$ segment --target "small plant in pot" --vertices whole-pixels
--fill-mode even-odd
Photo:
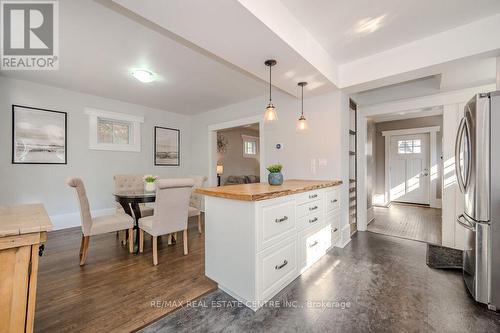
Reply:
[[[156,186],[155,181],[156,181],[158,177],[156,176],[150,175],[146,175],[142,178],[144,179],[145,187],[145,191],[148,192],[152,192],[156,191]]]
[[[282,168],[282,164],[273,164],[269,166],[268,165],[267,170],[270,172],[268,176],[268,183],[271,185],[282,185],[283,183],[283,175],[281,172]]]

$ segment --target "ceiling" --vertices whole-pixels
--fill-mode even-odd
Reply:
[[[273,86],[291,96],[301,97],[297,82],[304,81],[309,83],[305,90],[310,97],[341,89],[348,94],[357,93],[360,105],[378,103],[392,99],[405,98],[488,83],[495,79],[495,56],[500,55],[500,0],[315,0],[313,7],[310,0],[98,0],[92,1],[66,0],[60,2],[60,69],[56,71],[3,71],[0,75],[33,81],[183,114],[195,114],[258,97],[267,102],[269,72],[263,61],[273,58],[279,62],[273,69]],[[141,83],[130,76],[130,69],[143,67],[157,73],[159,80],[148,84]]]
[[[377,115],[369,117],[369,119],[373,120],[375,123],[391,121],[417,118],[441,115],[443,114],[443,110],[442,106],[435,106],[437,107],[418,109],[412,110],[408,110],[400,112],[387,114]]]
[[[194,114],[267,94],[269,89],[266,83],[252,76],[199,52],[167,36],[142,25],[121,14],[92,1],[67,0],[59,2],[60,32],[60,69],[56,71],[3,71],[1,75],[19,79],[24,79],[73,90],[184,114]],[[145,67],[157,73],[160,79],[156,82],[145,84],[138,81],[130,75],[130,68]]]
[[[280,0],[297,19],[318,41],[335,60],[340,64],[381,52],[415,40],[421,39],[438,33],[500,12],[500,1],[496,0],[378,0],[315,0],[313,6],[310,1],[298,0]]]

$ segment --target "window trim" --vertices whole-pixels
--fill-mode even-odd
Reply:
[[[243,157],[248,158],[257,158],[258,155],[259,157],[259,137],[241,134],[242,139]],[[245,150],[245,142],[255,142],[255,154],[247,154]]]
[[[107,111],[91,108],[85,108],[85,112],[89,117],[89,149],[95,150],[118,151],[141,152],[141,135],[140,126],[144,121],[144,117],[114,112]],[[101,143],[98,140],[98,135],[97,131],[99,118],[105,119],[113,121],[130,123],[130,131],[129,144]]]

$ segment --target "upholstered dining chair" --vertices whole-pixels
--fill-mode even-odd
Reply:
[[[92,218],[90,210],[90,207],[83,181],[79,178],[71,178],[67,180],[67,184],[71,187],[75,188],[80,208],[82,231],[82,237],[80,249],[80,266],[84,266],[87,256],[90,236],[124,230],[128,230],[129,251],[133,253],[133,231],[134,219],[130,216],[126,214],[120,214],[97,217],[98,218]]]
[[[188,239],[187,237],[189,200],[194,182],[192,178],[179,179],[163,179],[157,181],[157,188],[154,215],[139,219],[139,226],[140,230],[139,237],[139,252],[143,252],[144,240],[144,231],[152,236],[153,265],[158,265],[157,242],[158,236],[166,235],[178,232],[183,231],[184,256],[188,254]]]
[[[136,191],[139,193],[144,191],[144,182],[143,175],[139,174],[118,174],[113,176],[115,187],[115,192],[130,191]],[[139,206],[141,213],[141,217],[144,217],[153,215],[153,207],[148,206],[145,204],[140,204]],[[121,205],[118,202],[116,205],[116,210],[117,214],[125,214],[125,212]],[[120,241],[125,244],[126,239],[124,230],[123,232],[119,232]]]
[[[203,196],[194,192],[194,188],[195,189],[203,186],[208,177],[204,176],[190,176],[194,181],[194,186],[191,194],[188,215],[190,217],[197,216],[198,230],[201,235],[202,232],[201,211],[203,208]]]

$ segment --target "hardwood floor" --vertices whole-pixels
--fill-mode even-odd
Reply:
[[[151,237],[145,236],[144,253],[138,255],[130,254],[127,246],[122,246],[114,233],[90,237],[89,251],[85,267],[79,267],[79,250],[81,235],[81,228],[73,228],[49,233],[44,256],[40,258],[35,323],[35,332],[126,332],[136,330],[176,309],[183,302],[194,299],[216,289],[218,285],[204,275],[204,234],[198,234],[196,218],[191,218],[189,225],[189,255],[183,256],[182,232],[177,234],[177,244],[167,245],[166,235],[158,241],[158,253],[159,265],[153,266],[152,260]]]
[[[374,207],[374,214],[375,218],[368,226],[367,231],[409,239],[421,241],[429,243],[441,245],[442,241],[442,214],[441,209],[422,207],[414,205],[398,204],[393,203],[388,208],[382,207]]]

